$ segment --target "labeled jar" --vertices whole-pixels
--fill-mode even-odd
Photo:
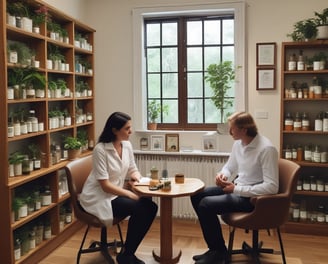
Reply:
[[[305,112],[303,112],[301,122],[301,126],[303,131],[309,131],[310,129],[310,124],[308,114]]]
[[[297,161],[303,161],[303,150],[302,146],[299,145],[297,148]]]
[[[323,113],[321,112],[319,113],[318,113],[315,119],[315,123],[314,130],[317,131],[323,131]]]
[[[317,209],[317,222],[321,223],[325,222],[325,207],[323,205],[319,205]]]
[[[45,190],[41,195],[41,198],[42,206],[47,206],[51,204],[52,202],[51,192],[48,186],[47,186]]]
[[[287,131],[292,131],[293,129],[294,122],[293,119],[292,115],[288,112],[285,117],[284,124],[284,129]]]
[[[317,179],[316,181],[317,191],[322,192],[324,191],[324,181],[321,179]]]
[[[302,130],[302,120],[300,115],[299,112],[296,112],[293,125],[293,129],[294,131],[298,131]]]
[[[323,125],[323,130],[324,132],[328,132],[328,112],[325,112],[323,118],[323,124],[322,127]]]
[[[310,178],[310,190],[313,191],[317,191],[317,184],[315,176],[311,175]]]
[[[296,55],[294,54],[289,57],[288,66],[288,71],[295,71],[297,68]]]
[[[292,210],[291,208],[292,212],[292,220],[296,222],[300,221],[299,220],[300,214],[300,209],[299,204],[293,203],[291,206]]]
[[[303,182],[302,189],[306,191],[310,191],[310,180],[306,177],[304,177]]]
[[[321,161],[321,155],[320,146],[316,145],[313,152],[313,162],[320,163]]]
[[[312,161],[312,152],[311,147],[310,145],[306,145],[304,148],[304,160],[307,161]]]
[[[306,204],[305,200],[302,200],[300,206],[300,221],[302,222],[306,222],[307,220],[308,214],[307,216],[307,211]]]

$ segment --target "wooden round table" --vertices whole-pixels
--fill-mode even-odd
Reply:
[[[204,189],[205,185],[200,179],[196,178],[185,178],[184,183],[175,183],[174,178],[170,178],[171,182],[171,191],[155,190],[149,190],[149,186],[146,184],[141,184],[137,183],[132,187],[135,192],[142,196],[160,197],[160,255],[153,249],[153,255],[155,260],[163,264],[174,264],[178,262],[182,253],[180,249],[178,252],[173,252],[172,237],[172,204],[173,198],[177,197],[188,196],[192,195]]]

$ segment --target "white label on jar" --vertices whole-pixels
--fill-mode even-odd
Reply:
[[[294,121],[294,129],[297,128],[301,128],[302,124],[301,121]]]
[[[299,71],[304,70],[304,62],[302,61],[298,61],[297,64],[297,70],[301,70]]]
[[[323,215],[318,215],[317,217],[317,221],[323,223],[321,222],[325,222],[325,216]]]
[[[21,249],[19,248],[17,249],[15,249],[14,252],[14,256],[15,260],[19,260],[21,257]]]
[[[311,184],[310,187],[311,191],[316,191],[317,189],[317,185],[315,184]]]
[[[327,161],[327,152],[321,152],[320,157],[320,162],[322,163],[326,163]]]
[[[328,131],[328,118],[324,118],[323,121],[323,131],[326,132]]]
[[[315,122],[315,131],[322,131],[323,129],[323,123],[321,119],[316,119]]]
[[[302,127],[309,127],[309,120],[302,120]]]
[[[285,159],[291,159],[292,157],[292,153],[290,151],[286,151],[285,155]]]
[[[44,232],[44,239],[46,239],[46,240],[51,238],[51,229],[48,230],[47,228]]]
[[[51,204],[51,195],[42,195],[42,204],[43,206],[47,206]]]
[[[288,70],[292,71],[295,70],[296,70],[296,61],[289,61],[288,64]]]
[[[306,183],[303,183],[303,190],[310,190],[310,184]]]
[[[307,219],[307,211],[301,211],[300,209],[300,218],[304,220],[305,219]]]
[[[317,184],[317,191],[321,191],[320,192],[324,191],[324,185],[322,184]]]
[[[321,153],[319,152],[314,152],[313,159],[314,162],[320,162],[321,160]]]
[[[294,210],[293,208],[293,217],[294,219],[298,219],[300,215],[300,213],[299,209],[295,208]]]
[[[304,159],[307,161],[311,161],[312,152],[308,150],[305,150],[304,153]]]
[[[14,128],[15,127],[12,126],[8,127],[8,137],[14,137]]]

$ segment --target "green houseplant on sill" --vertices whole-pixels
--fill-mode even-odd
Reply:
[[[69,160],[73,160],[77,158],[80,155],[81,151],[82,144],[80,140],[78,138],[70,136],[69,136],[64,139],[64,150],[65,148],[68,152],[68,158]]]
[[[207,74],[205,77],[205,81],[207,81],[212,89],[213,95],[211,98],[214,104],[219,111],[220,117],[218,126],[218,130],[217,130],[219,134],[226,134],[227,130],[226,117],[230,114],[227,109],[233,106],[233,99],[228,97],[228,90],[232,88],[232,83],[235,78],[235,71],[232,64],[232,61],[223,61],[217,64],[210,64],[207,69]]]
[[[156,130],[157,128],[157,123],[158,119],[162,113],[166,115],[168,114],[168,105],[164,105],[162,106],[159,101],[153,100],[151,100],[148,105],[148,129],[151,130]]]

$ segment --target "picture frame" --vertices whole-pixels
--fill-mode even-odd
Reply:
[[[164,135],[152,135],[150,136],[151,146],[151,150],[156,151],[164,151],[165,144],[163,143],[165,143],[165,139]]]
[[[166,134],[165,137],[165,151],[170,152],[179,152],[179,134]]]
[[[256,46],[256,57],[257,67],[264,67],[262,66],[271,67],[275,67],[276,65],[276,52],[277,46],[275,42],[269,42],[267,43],[257,43]]]
[[[214,134],[204,134],[202,140],[202,150],[205,152],[212,152],[217,151],[217,136]]]
[[[274,68],[258,68],[257,71],[256,90],[274,90],[276,89],[275,85],[276,81],[276,69]]]

